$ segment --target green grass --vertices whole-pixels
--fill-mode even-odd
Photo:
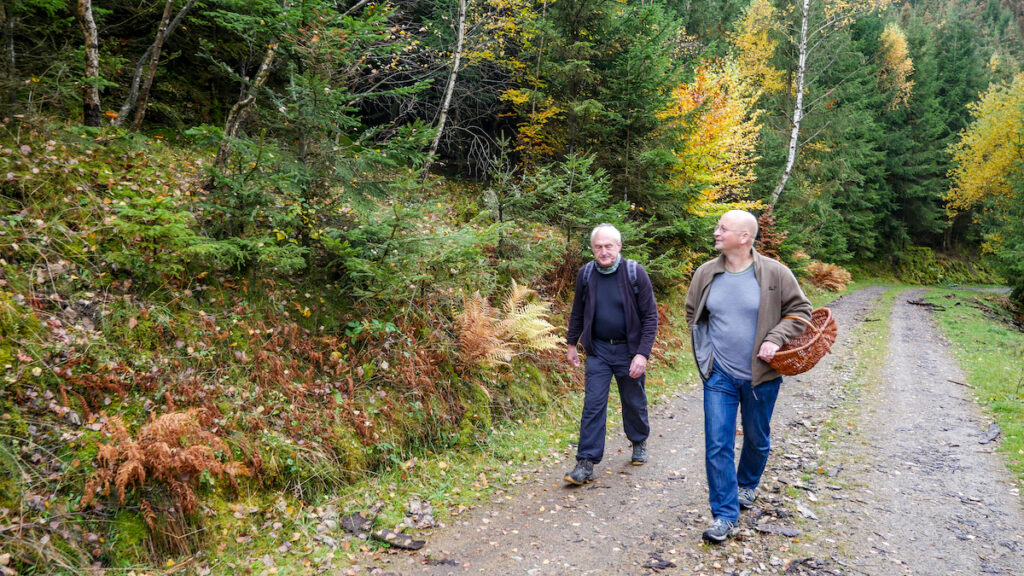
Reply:
[[[935,310],[938,323],[946,337],[953,343],[952,350],[966,375],[966,383],[973,387],[975,399],[1003,430],[998,449],[1020,485],[1024,487],[1024,332],[1013,324],[1013,314],[1009,300],[1003,295],[973,291],[936,289],[927,294],[926,300],[944,308]]]

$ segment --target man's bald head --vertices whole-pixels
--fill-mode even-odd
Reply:
[[[758,231],[758,222],[756,217],[749,212],[742,210],[730,210],[723,215],[721,219],[730,229],[738,229],[748,232],[752,240],[756,238]]]

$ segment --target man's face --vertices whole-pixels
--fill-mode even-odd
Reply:
[[[720,251],[730,250],[741,246],[744,235],[748,233],[734,219],[723,216],[714,230],[715,248]]]
[[[605,267],[609,267],[615,263],[621,250],[621,242],[616,240],[609,231],[602,229],[592,239],[591,246],[595,259],[600,266]]]

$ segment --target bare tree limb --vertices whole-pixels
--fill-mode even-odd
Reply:
[[[359,2],[344,12],[343,15],[348,15],[353,12],[357,10],[369,2],[371,0],[360,0]]]
[[[14,109],[17,99],[16,94],[17,78],[16,55],[14,41],[14,19],[7,1],[0,2],[0,25],[4,30],[4,42],[7,54],[8,107],[10,112]]]
[[[232,107],[225,123],[224,136],[216,156],[215,165],[217,169],[222,169],[230,156],[231,146],[231,140],[235,138],[248,112],[255,100],[259,90],[266,82],[276,54],[278,44],[274,43],[269,45],[263,61],[256,76],[243,97]]]
[[[124,124],[138,100],[144,72],[154,53],[154,45],[150,45],[140,58],[137,63],[128,95],[125,100],[112,124],[119,126]],[[181,9],[170,22],[166,29],[162,42],[172,35],[194,4],[196,0],[189,0]]]
[[[145,77],[140,91],[138,104],[134,120],[132,126],[132,131],[137,131],[141,126],[144,116],[150,90],[154,79],[163,45],[166,38],[174,0],[167,0],[165,6],[157,33],[152,48],[148,71]]]

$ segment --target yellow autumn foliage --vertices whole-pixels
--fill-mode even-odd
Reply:
[[[895,0],[817,0],[823,2],[826,19],[825,23],[821,24],[822,28],[829,27],[842,27],[850,25],[859,15],[883,10],[897,3]]]
[[[909,54],[907,39],[902,29],[895,23],[889,23],[880,37],[881,49],[879,56],[880,71],[879,76],[879,83],[893,93],[893,99],[889,104],[889,109],[894,109],[908,105],[914,83],[911,77],[913,70],[913,61]]]
[[[1020,175],[1020,167],[1024,159],[1024,73],[1018,73],[1010,83],[1001,83],[990,86],[979,101],[970,105],[973,122],[961,133],[959,141],[952,146],[954,168],[948,172],[953,185],[947,197],[948,206],[951,211],[966,210],[990,199],[999,202],[1012,201],[1015,197],[1012,177]]]
[[[772,34],[780,25],[776,9],[768,0],[753,0],[744,13],[738,27],[738,32],[732,37],[732,43],[735,50],[737,64],[743,77],[748,79],[753,85],[760,86],[764,93],[771,94],[781,92],[785,87],[783,71],[773,68],[770,63],[778,44]]]
[[[696,185],[703,188],[705,204],[726,200],[735,200],[745,197],[750,183],[755,180],[754,167],[758,158],[756,151],[760,136],[758,119],[761,113],[754,105],[760,94],[742,74],[736,62],[722,62],[705,62],[696,71],[693,81],[675,88],[672,106],[660,116],[676,123],[684,123],[688,126],[679,152],[676,178],[680,185]]]

